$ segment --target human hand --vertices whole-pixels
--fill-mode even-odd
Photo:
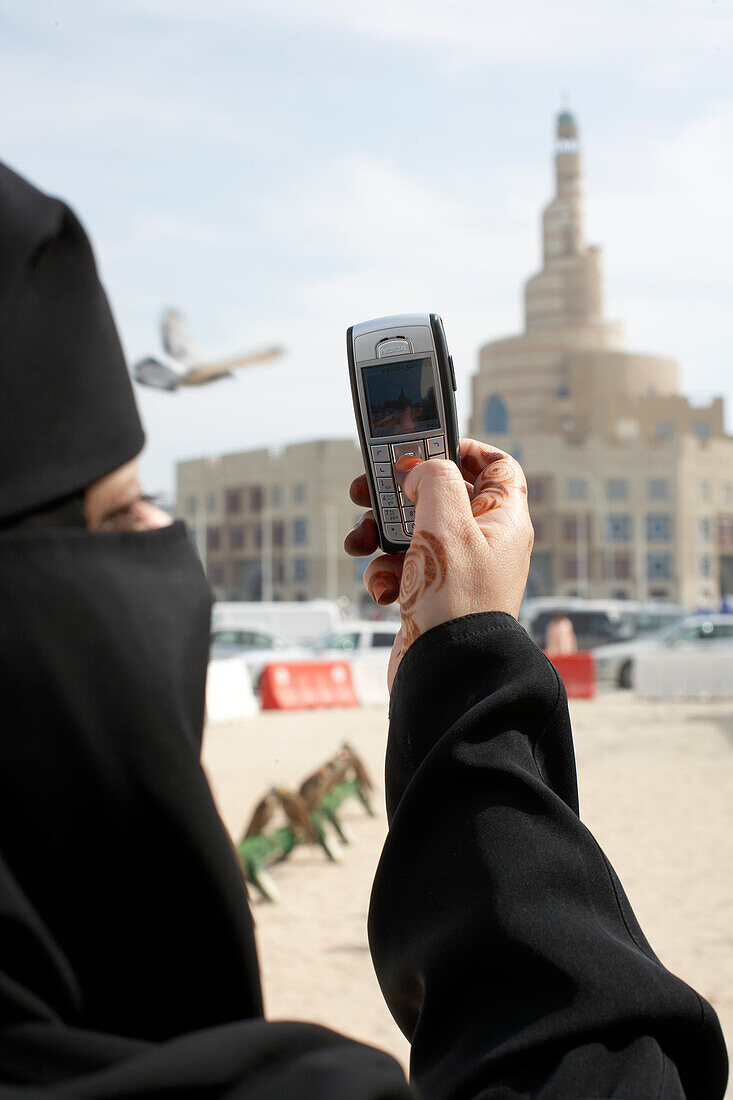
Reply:
[[[474,440],[460,440],[462,473],[452,461],[404,456],[395,464],[395,475],[405,495],[415,503],[415,527],[410,546],[405,554],[382,555],[369,563],[363,577],[366,588],[380,606],[399,600],[401,624],[390,659],[388,675],[390,690],[403,653],[423,632],[453,618],[484,611],[505,611],[517,618],[525,587],[534,535],[528,511],[526,478],[519,464],[506,452]],[[371,555],[378,548],[376,526],[372,512],[368,510],[345,540],[345,551],[353,556]],[[350,485],[351,501],[364,507],[370,504],[366,478],[363,474]]]

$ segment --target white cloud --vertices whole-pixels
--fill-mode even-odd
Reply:
[[[308,0],[211,0],[183,5],[175,0],[107,0],[105,11],[115,10],[120,16],[166,20],[176,27],[188,24],[246,29],[254,19],[329,32],[337,30],[410,48],[431,48],[438,64],[520,63],[574,66],[645,61],[638,73],[648,81],[679,79],[680,75],[705,65],[710,51],[719,51],[722,60],[733,44],[733,14],[727,5],[689,0],[565,0],[562,4],[531,0],[508,7],[504,0],[369,0]],[[68,7],[89,10],[84,0],[77,0]]]

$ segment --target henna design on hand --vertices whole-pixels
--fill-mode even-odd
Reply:
[[[409,549],[406,554],[400,589],[400,607],[402,622],[402,636],[405,649],[422,633],[416,618],[416,607],[421,597],[431,590],[432,595],[441,588],[447,575],[448,558],[444,545],[438,536],[428,531],[422,531],[414,535]]]
[[[471,509],[473,514],[476,518],[494,509],[499,508],[508,495],[508,491],[504,485],[493,485],[485,488],[481,495],[476,496],[471,502]]]
[[[501,457],[483,469],[476,479],[474,487],[475,495],[471,503],[472,512],[476,518],[500,507],[508,497],[512,487],[526,495],[527,491],[526,481],[520,467],[506,455]]]
[[[505,459],[507,457],[501,452],[497,451],[493,451],[474,442],[472,442],[468,450],[461,460],[461,466],[463,471],[471,476],[476,477],[488,466],[494,463]]]

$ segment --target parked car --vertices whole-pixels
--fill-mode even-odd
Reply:
[[[596,648],[594,654],[598,681],[629,688],[633,686],[635,658],[641,653],[657,650],[693,647],[697,650],[701,646],[728,646],[733,648],[733,614],[716,614],[704,616],[689,616],[650,637],[637,638]]]
[[[300,646],[281,635],[264,630],[244,629],[218,629],[213,631],[211,638],[210,659],[219,659],[240,657],[248,667],[254,690],[258,689],[260,678],[265,665],[276,660],[290,661],[307,659],[311,654],[305,646]]]
[[[563,614],[571,620],[575,633],[579,650],[585,650],[629,636],[633,633],[633,626],[624,614],[628,609],[624,601],[608,600],[587,600],[579,598],[555,598],[536,602],[520,614],[520,622],[539,646],[544,648],[546,643],[547,626],[557,614]]]
[[[637,639],[655,635],[664,629],[680,622],[688,616],[689,612],[680,605],[650,602],[636,604],[628,611],[623,611],[622,615],[630,621],[633,627],[633,637]]]
[[[213,631],[248,630],[262,631],[282,635],[292,639],[298,644],[307,644],[327,630],[335,630],[343,620],[341,609],[336,601],[321,599],[307,601],[261,601],[255,602],[233,601],[216,602],[212,612],[212,627]]]
[[[664,625],[680,621],[687,613],[684,608],[672,604],[650,603],[613,599],[586,599],[578,597],[550,597],[527,600],[521,609],[519,620],[539,647],[545,648],[547,627],[555,615],[562,613],[573,623],[579,649],[584,650],[657,632]]]
[[[310,646],[312,652],[325,659],[348,659],[352,657],[381,651],[386,655],[392,647],[396,634],[401,627],[398,620],[378,621],[362,621],[356,620],[346,623],[341,629],[329,632],[316,639]]]

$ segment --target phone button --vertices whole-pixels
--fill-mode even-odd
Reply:
[[[393,493],[380,493],[380,502],[383,509],[388,508],[398,508],[397,494]]]
[[[372,457],[375,462],[386,462],[390,461],[389,445],[376,445],[371,447]]]
[[[400,523],[401,519],[399,508],[383,508],[383,518],[385,523]]]
[[[445,442],[444,437],[439,436],[437,437],[433,437],[426,440],[429,457],[441,455],[445,456]]]
[[[453,360],[452,355],[449,355],[448,359],[450,368],[452,383],[452,387],[455,392],[457,389],[456,379]]]
[[[403,519],[407,522],[414,522],[415,516],[415,508],[412,506],[403,506]]]
[[[406,455],[415,456],[424,459],[425,453],[422,439],[417,441],[401,443],[392,445],[393,458],[395,462],[400,457]]]
[[[378,490],[383,493],[384,492],[392,492],[394,489],[394,483],[391,477],[389,478],[378,478]]]
[[[408,535],[412,535],[414,531],[414,522],[407,522],[403,525],[405,530]]]
[[[374,462],[375,475],[379,478],[385,477],[392,478],[392,467],[391,463],[387,461],[388,462]]]
[[[402,542],[406,541],[404,531],[402,525],[398,524],[385,524],[385,533],[388,538],[393,541]]]
[[[409,507],[413,506],[415,502],[411,501],[400,489],[399,498],[399,503],[402,508]]]

